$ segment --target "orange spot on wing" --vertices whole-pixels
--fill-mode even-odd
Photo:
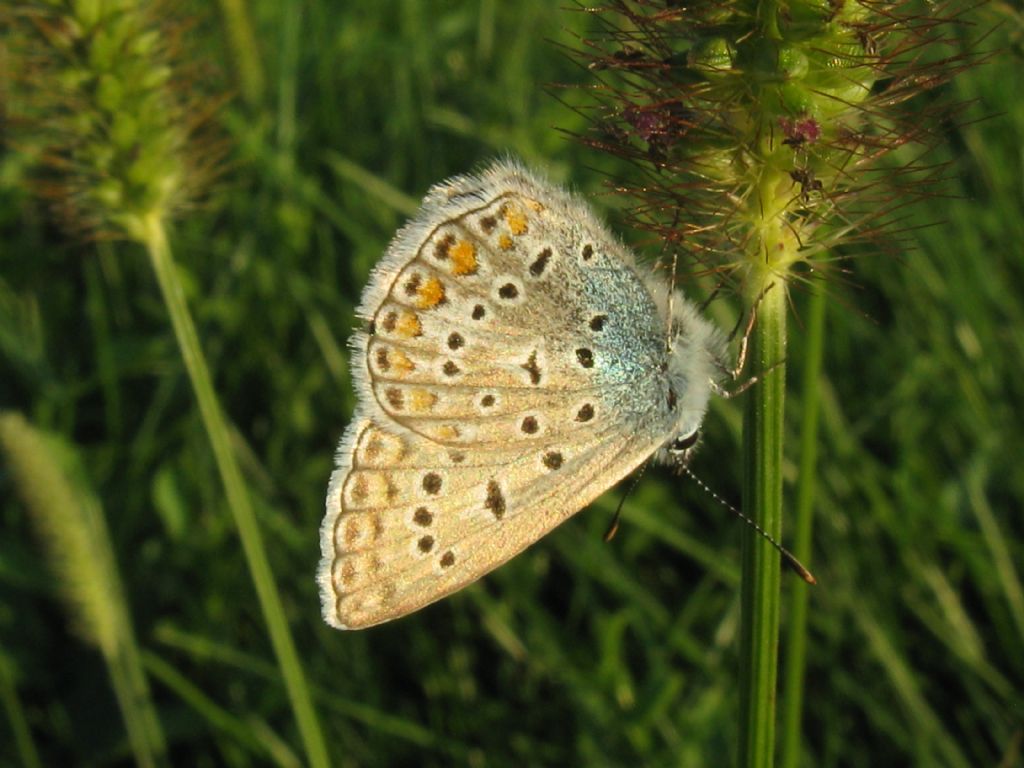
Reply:
[[[453,440],[458,438],[461,434],[460,430],[455,426],[450,424],[444,424],[437,427],[435,431],[435,436],[440,440]]]
[[[349,552],[365,548],[367,544],[378,539],[383,531],[383,525],[380,514],[350,513],[343,516],[340,521],[341,527],[341,534],[344,544],[344,550]]]
[[[422,389],[413,389],[408,393],[410,410],[417,412],[429,411],[437,401],[437,396],[429,391]]]
[[[509,207],[505,213],[505,218],[510,230],[513,235],[518,236],[524,234],[528,231],[527,217],[519,208]]]
[[[415,370],[415,365],[409,357],[403,351],[396,349],[390,350],[389,360],[393,369],[400,374],[408,374]]]
[[[436,307],[445,300],[445,291],[443,283],[437,277],[431,277],[421,284],[416,294],[417,300],[417,305],[422,309],[428,309]]]
[[[398,492],[386,474],[379,472],[363,470],[355,470],[350,478],[351,483],[349,489],[350,503],[344,506],[351,508],[365,508],[385,505],[393,500]]]
[[[513,242],[511,238],[508,234],[503,234],[499,237],[498,242],[499,248],[504,251],[510,250],[513,246]]]
[[[351,488],[351,497],[354,502],[361,503],[367,498],[369,491],[369,486],[366,475],[360,474],[354,477]]]
[[[354,582],[358,574],[357,568],[353,558],[349,557],[340,561],[341,567],[340,582],[343,587],[349,585]]]
[[[418,317],[413,312],[405,312],[400,315],[394,326],[396,334],[408,338],[416,337],[422,335],[422,326]]]
[[[451,261],[453,274],[460,276],[472,274],[476,272],[477,268],[476,250],[473,244],[466,240],[462,240],[455,244],[449,251],[449,257]]]
[[[343,537],[347,549],[351,549],[359,539],[362,533],[362,529],[359,518],[355,516],[349,516],[344,525],[344,532]]]
[[[405,453],[405,443],[401,437],[372,428],[369,428],[362,434],[356,454],[356,465],[361,466],[387,466],[396,464],[402,459]]]

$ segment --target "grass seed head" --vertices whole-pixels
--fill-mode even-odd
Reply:
[[[14,71],[21,73],[12,141],[33,150],[41,161],[35,184],[39,192],[52,202],[64,227],[88,236],[140,238],[142,223],[148,219],[166,220],[198,197],[218,159],[206,134],[211,107],[201,108],[194,86],[195,73],[179,63],[183,24],[166,21],[161,3],[118,0],[81,0],[71,3],[46,2],[28,6],[14,15],[13,53]]]
[[[643,177],[632,189],[634,223],[695,255],[705,268],[734,278],[753,296],[772,278],[790,279],[797,264],[824,267],[814,259],[846,242],[895,236],[896,213],[912,198],[929,194],[943,174],[914,157],[886,167],[884,158],[907,144],[930,145],[950,107],[934,100],[922,106],[917,96],[942,84],[974,61],[952,36],[964,8],[954,3],[875,2],[871,0],[794,0],[785,4],[711,0],[689,4],[643,0],[613,0],[592,12],[600,30],[578,50],[597,80],[591,132],[578,137],[585,143],[633,161]]]

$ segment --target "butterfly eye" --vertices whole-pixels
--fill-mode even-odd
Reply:
[[[699,439],[699,431],[695,431],[687,436],[677,438],[673,440],[669,447],[669,451],[676,453],[682,453],[693,447]]]

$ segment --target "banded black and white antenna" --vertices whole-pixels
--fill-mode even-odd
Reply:
[[[682,471],[688,476],[703,490],[722,505],[731,511],[744,522],[752,528],[781,554],[784,563],[807,583],[813,585],[817,583],[816,579],[809,569],[805,566],[787,549],[752,519],[746,515],[734,506],[730,504],[693,473],[688,467],[683,467]]]

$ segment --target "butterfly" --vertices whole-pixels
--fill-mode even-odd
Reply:
[[[340,443],[327,494],[318,578],[325,621],[340,629],[365,628],[408,614],[466,586],[522,551],[652,457],[685,467],[695,447],[711,393],[722,393],[728,339],[664,278],[638,263],[632,252],[605,228],[583,200],[505,159],[476,174],[455,177],[431,188],[414,218],[399,231],[371,275],[357,312],[367,325],[351,338],[353,379],[359,403]]]

